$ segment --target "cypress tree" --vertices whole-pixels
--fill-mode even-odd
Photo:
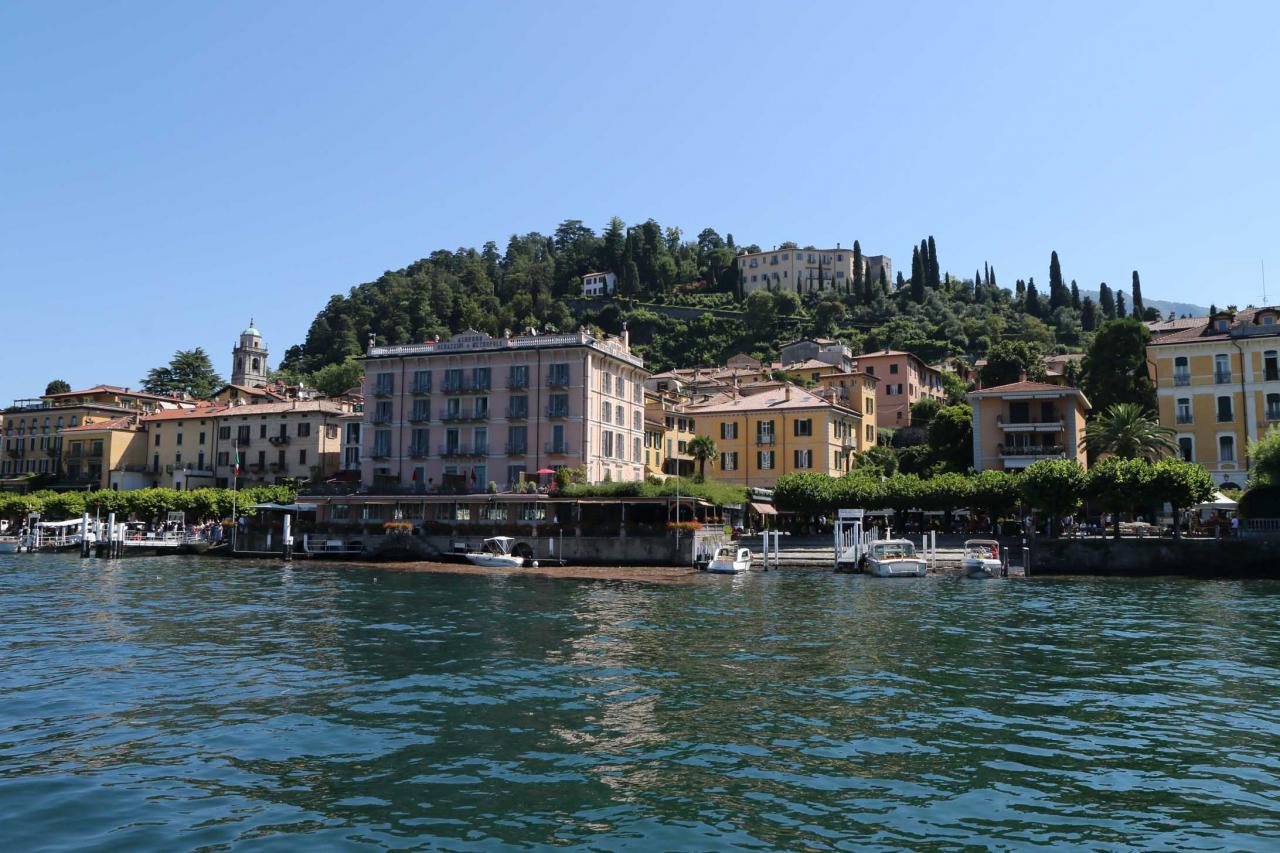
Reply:
[[[934,289],[938,289],[941,283],[939,263],[936,250],[936,245],[934,237],[930,235],[927,240],[928,256],[928,261],[926,270],[928,285]]]
[[[1075,280],[1072,280],[1070,288],[1071,296],[1071,307],[1076,310],[1082,310],[1082,305],[1080,293],[1078,286]]]
[[[1037,289],[1033,278],[1028,280],[1025,290],[1024,301],[1024,312],[1029,315],[1036,317],[1041,317],[1043,313],[1043,308],[1041,304]]]
[[[988,285],[994,288],[998,286],[994,266],[990,266],[989,270]]]
[[[1145,312],[1138,270],[1132,271],[1132,305],[1133,317],[1142,320]]]
[[[1018,278],[1015,285],[1015,301],[1021,306],[1024,302],[1026,287],[1024,281]]]
[[[1218,313],[1218,309],[1215,303],[1210,305],[1208,316],[1212,317]]]
[[[991,284],[991,276],[990,265],[986,262],[984,262],[984,277],[982,281],[988,288]]]
[[[1090,297],[1085,297],[1082,302],[1081,309],[1081,325],[1084,332],[1091,332],[1097,329],[1098,323],[1098,313],[1096,305]]]
[[[1051,254],[1049,278],[1050,279],[1049,306],[1051,311],[1067,304],[1067,295],[1061,272],[1060,263],[1055,249]]]
[[[921,247],[913,248],[911,286],[911,294],[912,300],[918,303],[923,303],[925,290],[925,275]],[[927,252],[927,247],[922,242],[922,246]]]
[[[855,239],[853,247],[853,278],[851,284],[853,294],[860,298],[863,296],[864,284],[863,259],[859,241]]]
[[[879,272],[879,285],[881,293],[888,295],[889,290],[889,284],[886,269],[881,265]],[[867,286],[869,295],[871,286],[868,282]]]
[[[984,281],[981,271],[975,270],[973,297],[973,302],[980,302],[984,300]]]
[[[905,280],[900,269],[896,276],[896,290],[901,291],[905,286]]]
[[[1116,318],[1116,308],[1112,291],[1106,283],[1102,282],[1099,287],[1099,301],[1102,315],[1105,320],[1112,320]]]
[[[1122,318],[1126,316],[1125,298],[1122,290],[1115,293],[1115,311],[1117,317]]]

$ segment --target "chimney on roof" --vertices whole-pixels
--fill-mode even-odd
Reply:
[[[622,341],[623,347],[629,351],[629,335],[628,324],[625,320],[622,324]]]
[[[790,383],[784,384],[784,401],[790,401],[791,397],[791,387]]]

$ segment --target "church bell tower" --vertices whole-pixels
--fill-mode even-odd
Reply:
[[[230,380],[232,384],[250,387],[264,386],[268,383],[267,370],[268,352],[263,342],[260,331],[255,328],[252,317],[249,326],[241,333],[238,346],[233,349],[233,367]]]

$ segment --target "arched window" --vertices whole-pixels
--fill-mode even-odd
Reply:
[[[79,416],[70,416],[70,426],[74,427],[79,425]]]
[[[260,366],[260,360],[256,357],[252,359],[252,369],[254,373],[259,372]]]

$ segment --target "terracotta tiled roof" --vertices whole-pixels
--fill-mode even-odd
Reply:
[[[276,414],[305,413],[321,413],[338,415],[345,414],[346,410],[340,405],[322,400],[300,401],[279,402],[220,407],[213,415],[217,417],[248,416]]]
[[[174,403],[183,401],[178,398],[162,395],[158,395],[143,391],[136,391],[120,386],[98,385],[87,389],[42,395],[47,398],[57,398],[72,397],[95,394],[114,394]]]
[[[689,405],[690,414],[705,414],[821,408],[832,405],[830,401],[795,385],[784,385],[744,396],[725,394],[716,395],[704,403]]]
[[[73,427],[66,427],[60,430],[61,433],[88,431],[117,430],[131,430],[137,426],[131,417],[120,417],[107,420],[84,424]]]
[[[1227,340],[1232,337],[1231,332],[1219,332],[1214,329],[1213,318],[1197,318],[1200,322],[1194,326],[1158,336],[1153,339],[1150,345],[1155,346],[1202,341]],[[1268,306],[1261,308],[1249,308],[1239,311],[1228,328],[1238,332],[1244,327],[1253,325],[1258,314],[1267,311],[1280,313],[1280,308],[1273,306]],[[1266,328],[1258,324],[1255,328],[1263,331],[1253,334],[1271,334],[1280,335],[1280,324],[1273,326],[1274,332],[1266,332]]]
[[[1079,393],[1077,389],[1067,386],[1062,386],[1041,382],[1024,380],[1003,385],[980,389],[970,393],[987,396],[1013,393],[1036,392],[1060,392]]]
[[[146,423],[211,417],[215,414],[224,410],[226,406],[219,404],[188,409],[168,410],[157,412],[143,417],[141,422]]]

